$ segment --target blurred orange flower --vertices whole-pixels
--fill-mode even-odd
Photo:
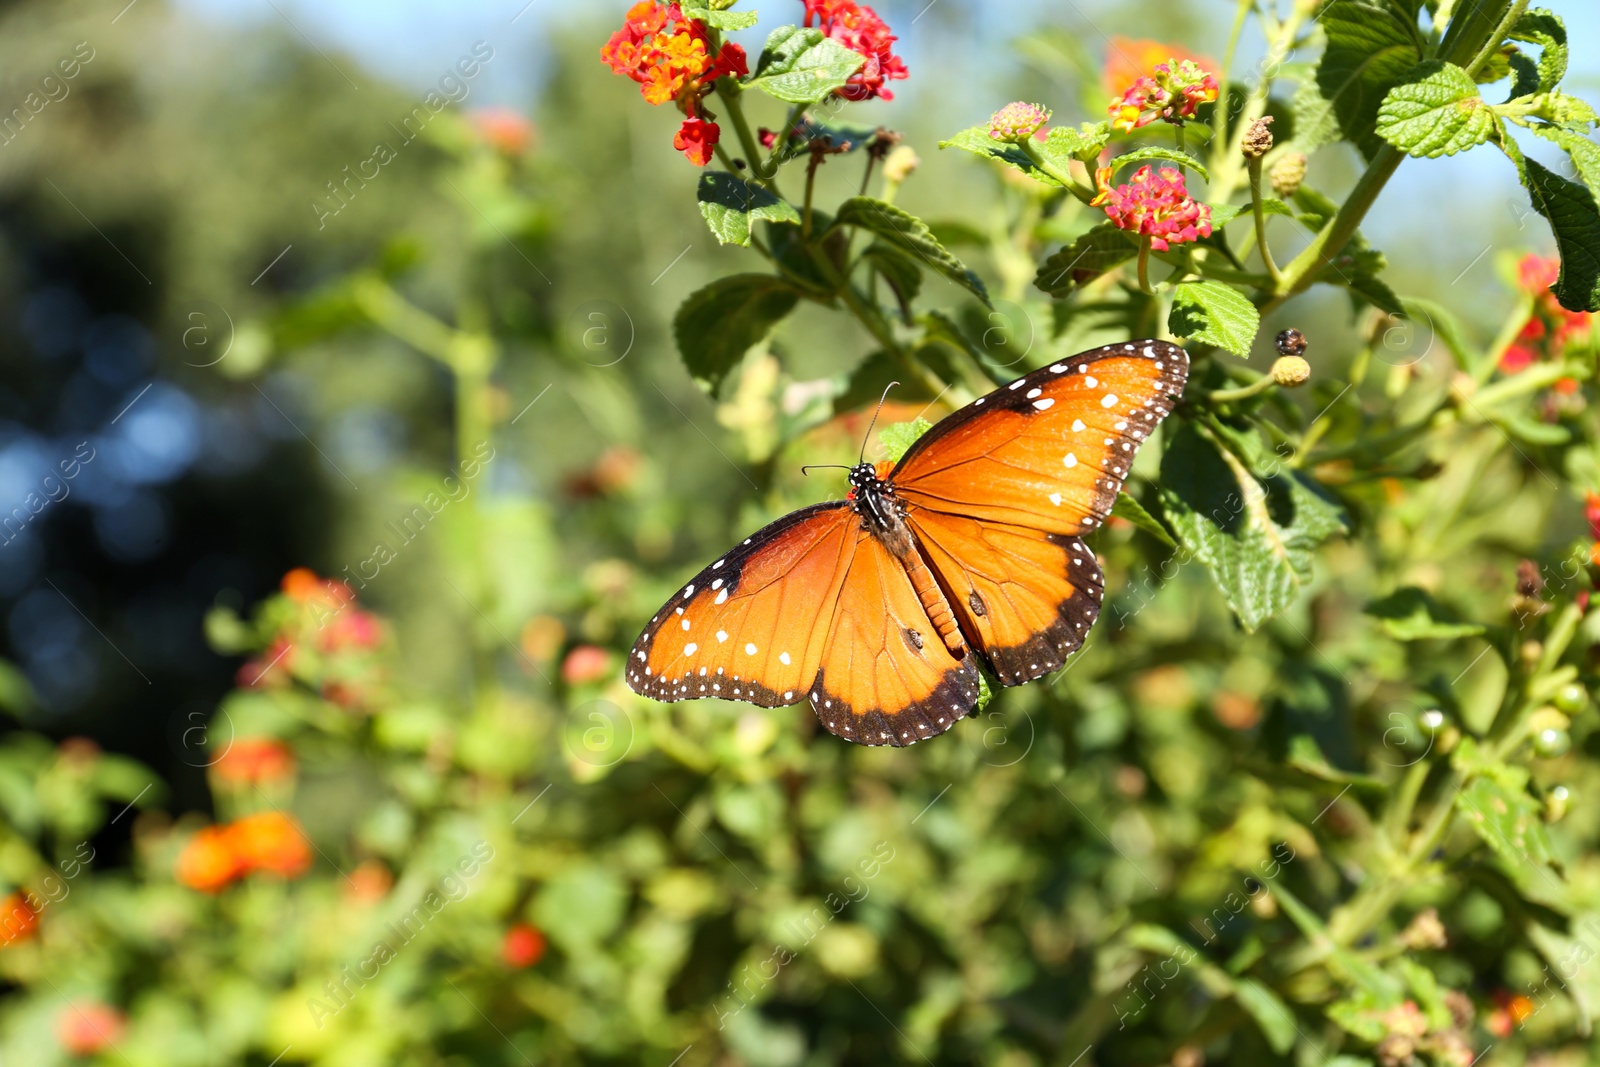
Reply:
[[[290,878],[303,874],[310,866],[312,858],[311,846],[295,819],[278,811],[266,811],[241,818],[226,828],[232,849],[244,866],[250,869],[265,871]]]
[[[203,892],[217,892],[243,873],[241,862],[233,846],[231,835],[224,826],[204,827],[190,838],[176,860],[175,876],[180,883]]]
[[[561,672],[563,680],[570,685],[599,681],[605,678],[611,672],[610,655],[606,650],[594,645],[579,645],[570,651],[563,662]]]
[[[1110,95],[1119,97],[1125,94],[1139,78],[1144,76],[1157,65],[1171,60],[1192,62],[1207,70],[1218,70],[1217,64],[1210,59],[1176,46],[1149,39],[1131,39],[1120,35],[1109,39],[1106,62],[1103,71],[1104,85]]]
[[[530,659],[542,663],[554,659],[565,639],[566,633],[565,628],[558,618],[548,615],[540,615],[531,619],[524,625],[520,637],[521,648]]]
[[[292,750],[281,741],[270,738],[244,738],[235,740],[214,766],[214,772],[220,781],[232,784],[256,784],[282,781],[293,776],[295,769],[295,760]]]
[[[370,859],[363,862],[353,870],[346,881],[345,896],[353,902],[364,905],[375,903],[387,895],[393,883],[393,877],[387,866],[381,861]]]
[[[530,120],[512,109],[500,107],[478,109],[472,113],[471,118],[480,136],[488,146],[507,155],[520,156],[528,151],[534,139],[534,128]]]
[[[57,1018],[57,1036],[62,1046],[70,1053],[80,1056],[92,1055],[114,1045],[126,1030],[126,1017],[121,1011],[97,1001],[79,1004],[69,1004]]]
[[[518,922],[509,928],[504,937],[502,947],[502,955],[506,963],[515,968],[524,968],[537,964],[544,954],[546,946],[545,937],[539,929],[526,922]]]
[[[36,933],[39,921],[38,914],[28,902],[27,895],[20,891],[15,891],[0,900],[0,943],[8,945],[31,938]]]

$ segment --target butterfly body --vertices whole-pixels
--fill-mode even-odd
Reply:
[[[1082,643],[1098,615],[1104,584],[1096,559],[1081,537],[1103,523],[1128,473],[1136,449],[1183,391],[1189,363],[1181,347],[1154,340],[1112,345],[1043,367],[953,413],[917,440],[891,471],[865,462],[850,469],[848,497],[803,508],[772,523],[702,570],[652,618],[631,651],[626,679],[635,692],[665,701],[706,697],[742,700],[769,707],[807,700],[830,732],[858,743],[904,745],[945,731],[975,707],[980,691],[979,656],[1003,685],[1017,685],[1056,670]]]

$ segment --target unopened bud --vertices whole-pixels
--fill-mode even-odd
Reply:
[[[1307,168],[1307,157],[1304,153],[1292,152],[1280,157],[1269,170],[1268,175],[1272,188],[1279,198],[1287,200],[1293,197],[1300,187],[1305,177]]]
[[[1273,116],[1263,116],[1255,121],[1245,133],[1241,146],[1242,152],[1247,159],[1259,159],[1270,151],[1274,142],[1270,127],[1274,120]]]
[[[1040,105],[1019,101],[1008,104],[990,118],[989,133],[992,139],[1013,143],[1020,143],[1029,139],[1048,122],[1051,116],[1050,110]]]
[[[1271,376],[1277,384],[1284,387],[1294,387],[1304,384],[1311,377],[1311,369],[1307,360],[1298,356],[1283,356],[1275,361],[1271,369]]]
[[[895,147],[884,160],[883,169],[885,180],[894,184],[902,183],[920,166],[920,158],[910,145],[901,144]]]

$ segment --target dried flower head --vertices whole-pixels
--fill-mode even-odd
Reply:
[[[1274,142],[1270,127],[1274,120],[1273,116],[1268,115],[1257,119],[1246,131],[1241,143],[1241,149],[1246,159],[1259,159],[1270,151]]]

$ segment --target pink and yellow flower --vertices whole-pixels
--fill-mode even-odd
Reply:
[[[1113,188],[1109,187],[1111,168],[1101,168],[1096,177],[1101,191],[1091,204],[1104,207],[1108,218],[1119,228],[1148,237],[1153,251],[1167,251],[1170,244],[1194,242],[1212,233],[1210,207],[1191,198],[1187,190],[1183,174],[1175,168],[1162,167],[1157,175],[1148,164],[1134,174],[1130,182]]]
[[[1177,124],[1194,117],[1199,104],[1213,102],[1218,98],[1219,86],[1215,77],[1193,61],[1170,58],[1165,62],[1156,64],[1149,75],[1141,75],[1111,101],[1108,109],[1114,129],[1127,132],[1142,127],[1158,119]]]

